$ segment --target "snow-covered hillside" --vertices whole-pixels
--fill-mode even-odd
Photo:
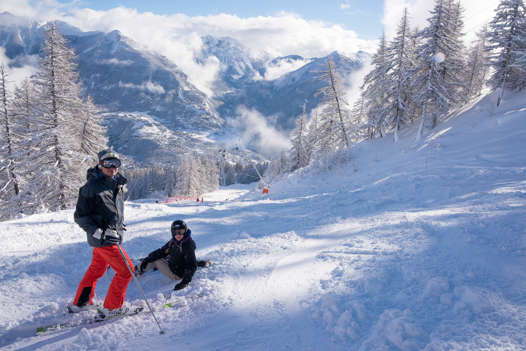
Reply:
[[[510,97],[496,110],[491,95],[444,123],[416,143],[414,131],[407,131],[395,145],[389,137],[353,147],[350,164],[325,172],[310,170],[291,175],[272,186],[268,197],[249,187],[235,187],[204,195],[204,203],[157,204],[148,200],[126,203],[128,231],[124,246],[130,255],[139,259],[169,239],[169,222],[180,217],[189,223],[198,246],[197,257],[211,259],[213,266],[198,270],[190,286],[168,297],[176,308],[162,308],[173,284],[156,272],[139,278],[166,334],[161,336],[151,316],[146,313],[119,320],[34,335],[37,326],[66,318],[59,314],[71,299],[92,255],[82,232],[72,221],[72,211],[37,215],[0,223],[0,348],[7,350],[161,350],[180,348],[193,350],[526,350],[526,105],[523,94]],[[138,288],[132,280],[127,295],[128,304],[143,305]],[[104,297],[112,275],[110,270],[97,286],[98,301]]]

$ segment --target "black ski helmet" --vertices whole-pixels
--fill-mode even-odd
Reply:
[[[184,230],[185,235],[187,231],[187,224],[182,220],[175,220],[171,225],[171,230],[172,236],[174,236],[175,230],[181,229],[185,229]]]

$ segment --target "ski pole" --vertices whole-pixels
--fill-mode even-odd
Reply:
[[[143,289],[138,279],[135,275],[130,266],[127,259],[126,258],[120,244],[117,245],[125,263],[130,273],[134,279],[152,315],[160,331],[160,334],[164,334],[164,332],[151,307],[146,297]]]

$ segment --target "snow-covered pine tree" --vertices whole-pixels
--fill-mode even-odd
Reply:
[[[16,139],[13,128],[13,118],[9,110],[9,106],[10,102],[8,98],[7,86],[7,73],[4,66],[0,64],[0,119],[1,129],[0,136],[2,141],[0,143],[0,200],[0,218],[10,218],[15,213],[20,211],[19,195],[20,191],[19,185],[20,179],[18,176],[19,173],[17,168],[18,164],[16,161],[16,147],[15,145]]]
[[[219,169],[217,163],[215,159],[212,155],[208,155],[202,158],[202,164],[204,177],[204,181],[201,185],[200,193],[208,192],[217,190],[219,187]]]
[[[478,34],[477,32],[477,37],[469,51],[465,73],[463,75],[465,83],[465,90],[464,94],[468,100],[480,95],[481,92],[486,83],[487,78],[489,71],[489,62],[488,53],[486,50],[487,26],[484,26]]]
[[[145,180],[143,185],[144,187],[143,191],[144,191],[145,196],[147,196],[153,193],[158,189],[158,185],[156,181],[156,177],[157,171],[154,167],[148,167],[145,171]]]
[[[222,185],[230,185],[235,183],[236,181],[236,173],[234,165],[229,162],[225,162],[223,165],[223,173],[221,178],[219,179],[222,179]]]
[[[32,155],[39,147],[37,116],[40,112],[36,103],[36,93],[35,88],[27,78],[20,85],[15,87],[13,97],[11,100],[12,129],[16,139],[15,165],[16,163],[19,177],[20,193],[17,200],[18,206],[11,205],[12,208],[16,208],[18,213],[30,214],[36,212],[39,207],[33,192],[34,187],[39,185],[31,183],[34,175],[33,159]]]
[[[199,172],[199,166],[194,155],[184,154],[178,158],[176,175],[177,181],[176,186],[176,190],[177,194],[182,195],[190,195],[190,196],[199,194],[199,184],[198,179],[197,172]]]
[[[318,90],[317,94],[323,96],[322,100],[323,112],[320,117],[319,124],[320,131],[318,140],[319,146],[318,150],[324,153],[340,149],[349,147],[350,145],[346,128],[346,124],[347,110],[346,103],[343,97],[344,94],[341,79],[337,73],[334,61],[331,56],[327,60],[326,69],[319,72],[318,79],[327,83],[323,87]]]
[[[285,173],[290,172],[290,169],[287,155],[286,151],[281,151],[280,156],[279,163],[280,173]]]
[[[386,58],[386,45],[385,34],[383,34],[380,40],[378,50],[373,56],[372,61],[373,69],[364,77],[364,81],[361,87],[365,105],[365,110],[367,114],[372,136],[377,135],[383,138],[383,126],[388,114],[388,109],[385,107],[388,105],[387,98],[387,92],[391,84],[386,78],[391,68]]]
[[[131,199],[144,198],[142,194],[144,175],[144,169],[133,168],[135,169],[129,169],[126,173],[126,177],[128,180],[126,199]]]
[[[293,171],[297,169],[302,168],[308,165],[310,161],[309,156],[307,153],[306,144],[307,127],[306,104],[303,104],[303,112],[296,120],[295,124],[295,129],[292,131],[291,136],[292,146],[290,152],[289,157],[291,164],[291,170]]]
[[[4,66],[0,64],[0,116],[1,126],[3,133],[3,141],[0,145],[1,158],[6,161],[6,172],[9,184],[8,187],[11,187],[15,196],[19,194],[19,182],[16,175],[15,154],[15,137],[13,131],[12,117],[9,112],[7,86],[7,73]],[[5,187],[0,184],[0,187]]]
[[[351,117],[350,117],[352,133],[350,136],[351,142],[356,143],[365,139],[372,139],[374,135],[374,124],[369,120],[369,116],[366,112],[365,105],[365,99],[362,93],[358,99],[354,103],[351,109],[350,113]]]
[[[490,85],[495,89],[500,89],[497,107],[500,103],[504,88],[509,88],[515,90],[522,90],[526,85],[526,8],[523,0],[502,0],[498,6],[494,17],[489,25],[490,29],[488,33],[487,49],[490,53],[490,63],[495,70],[489,81]]]
[[[33,165],[34,178],[30,182],[35,186],[33,191],[41,206],[51,210],[65,209],[74,204],[79,188],[85,180],[85,170],[81,166],[83,158],[80,148],[81,133],[83,124],[82,114],[83,108],[83,102],[80,96],[81,90],[78,80],[78,74],[76,70],[75,55],[72,49],[68,48],[65,38],[59,33],[56,24],[52,23],[45,32],[45,39],[43,47],[44,57],[41,61],[41,67],[34,80],[38,93],[38,101],[40,112],[37,123],[38,129],[39,148],[31,155],[32,159],[28,161]]]
[[[170,197],[176,195],[176,185],[177,181],[176,176],[176,167],[174,166],[168,166],[166,170],[166,175],[165,192],[168,197]]]
[[[226,150],[224,149],[219,149],[217,154],[216,156],[217,164],[219,172],[219,184],[225,186],[223,185],[227,185],[226,180],[226,170],[228,163],[226,160]]]
[[[24,163],[24,160],[28,159],[32,150],[36,145],[37,141],[34,137],[38,130],[37,117],[39,111],[36,104],[36,95],[37,93],[34,86],[29,79],[25,79],[20,85],[15,87],[14,94],[12,101],[11,109],[14,125],[14,132],[17,138],[17,143],[18,148],[17,152],[20,163]]]
[[[421,120],[417,138],[420,137],[425,123],[429,119],[431,128],[435,127],[438,121],[439,116],[448,112],[452,104],[456,102],[454,95],[456,90],[450,79],[445,79],[448,75],[447,71],[451,69],[453,70],[455,66],[449,66],[445,59],[455,56],[452,51],[456,46],[451,31],[453,27],[450,21],[451,19],[445,0],[437,0],[428,20],[429,24],[420,34],[423,43],[417,48],[417,57],[419,65],[412,76],[408,78],[412,82],[411,87],[416,93],[414,99],[416,104],[422,106]]]
[[[281,151],[279,158],[273,159],[268,166],[263,174],[263,181],[262,179],[263,184],[270,184],[278,177],[282,174],[286,173],[290,171],[290,162],[287,155],[286,151]],[[325,155],[320,155],[321,158]]]
[[[463,19],[465,10],[461,5],[460,1],[456,0],[448,0],[447,7],[447,11],[450,17],[448,22],[450,26],[449,33],[449,40],[445,40],[444,44],[448,47],[448,51],[444,52],[443,72],[445,81],[450,85],[453,90],[452,95],[458,97],[456,102],[467,101],[467,97],[463,94],[465,91],[465,83],[462,79],[466,68],[466,48],[463,39],[464,20]]]
[[[365,139],[366,137],[365,133],[367,121],[367,117],[365,113],[364,103],[363,96],[359,95],[361,96],[350,106],[348,111],[346,111],[346,122],[347,130],[349,141],[351,145],[355,143]],[[357,115],[357,106],[361,106],[360,111]]]
[[[385,98],[385,104],[386,116],[385,123],[389,128],[394,130],[394,141],[398,142],[398,134],[401,124],[405,123],[409,123],[409,115],[408,111],[410,96],[409,78],[410,72],[414,65],[411,60],[413,56],[411,44],[410,31],[407,8],[404,12],[394,39],[387,47],[385,55],[385,62],[389,69],[386,76],[388,87]]]
[[[215,155],[186,154],[179,157],[176,167],[171,165],[160,169],[155,169],[154,176],[150,176],[151,180],[145,181],[143,176],[139,177],[135,176],[136,172],[133,172],[135,177],[143,183],[151,184],[151,189],[141,191],[147,196],[155,192],[163,191],[167,196],[182,195],[196,196],[202,193],[217,190],[219,187],[219,167]],[[137,198],[138,189],[134,188],[133,198]]]
[[[84,100],[84,108],[80,112],[80,118],[82,122],[82,126],[80,136],[80,150],[79,157],[82,157],[83,164],[84,166],[97,163],[97,152],[107,147],[107,139],[105,135],[105,128],[101,125],[102,118],[98,109],[93,102],[92,98],[89,95],[88,98]]]
[[[316,157],[317,153],[316,149],[318,144],[318,139],[319,137],[318,132],[319,120],[318,109],[311,110],[311,116],[309,120],[307,125],[306,138],[306,152],[309,156],[309,163]]]
[[[219,186],[219,173],[217,165],[213,158],[205,154],[206,155],[196,155],[195,162],[197,167],[194,173],[195,175],[194,177],[196,181],[196,187],[193,195],[198,195],[202,193],[217,190]]]
[[[172,165],[168,165],[166,166],[162,166],[142,168],[125,169],[124,172],[129,181],[128,186],[128,190],[126,194],[126,199],[134,200],[135,199],[141,199],[153,196],[172,196],[176,195],[175,188],[176,179],[175,177],[176,167]]]
[[[414,85],[411,81],[414,77],[416,72],[418,71],[418,67],[420,67],[420,63],[418,59],[418,54],[417,50],[423,43],[423,39],[420,35],[421,30],[417,28],[414,28],[411,33],[410,40],[410,45],[412,49],[410,52],[411,53],[411,57],[409,61],[412,63],[409,80],[410,80],[409,87],[409,94],[410,98],[408,102],[407,114],[412,124],[418,121],[421,116],[422,110],[422,106],[417,103],[415,97],[419,93],[415,89]]]

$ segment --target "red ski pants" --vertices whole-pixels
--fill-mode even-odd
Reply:
[[[120,308],[124,303],[127,287],[132,277],[117,245],[112,246],[98,247],[93,249],[93,254],[91,263],[78,287],[74,302],[74,305],[81,306],[88,304],[92,304],[92,299],[95,294],[95,288],[98,279],[104,275],[109,265],[116,273],[108,290],[104,303],[104,307],[111,310],[112,309]],[[121,248],[133,272],[133,265],[126,252]]]

